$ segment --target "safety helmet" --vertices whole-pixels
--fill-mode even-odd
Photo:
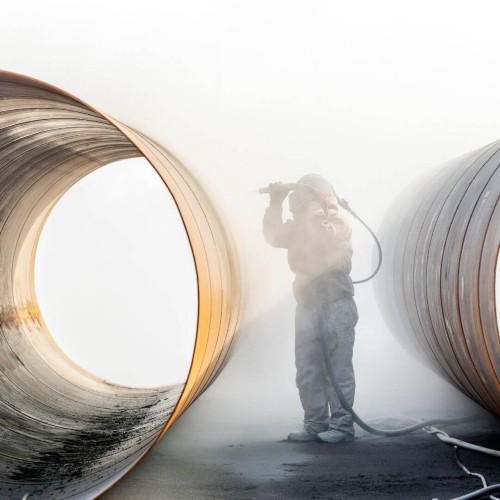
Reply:
[[[318,174],[309,174],[300,178],[297,182],[299,186],[289,195],[289,205],[291,213],[295,213],[301,209],[306,203],[317,199],[329,209],[336,211],[338,211],[338,204],[336,195],[332,186],[325,178]],[[305,188],[300,188],[301,184]]]

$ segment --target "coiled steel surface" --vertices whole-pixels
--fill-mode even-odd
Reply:
[[[31,498],[95,497],[123,475],[148,451],[173,422],[215,378],[223,366],[238,320],[240,290],[238,269],[233,246],[207,196],[186,169],[160,146],[140,133],[118,122],[62,91],[44,83],[15,74],[0,72],[0,459],[0,498],[22,498],[26,493]],[[91,375],[69,360],[51,338],[38,308],[33,283],[33,267],[37,241],[49,212],[61,195],[86,174],[110,162],[143,155],[156,170],[172,194],[181,215],[193,253],[198,283],[198,322],[192,364],[185,384],[155,389],[133,389],[110,384]]]
[[[386,258],[380,278],[376,282],[377,296],[390,327],[409,349],[424,352],[437,371],[449,380],[464,393],[494,414],[500,417],[500,340],[496,313],[495,290],[495,277],[500,245],[500,142],[496,142],[450,162],[409,188],[391,208],[382,224],[381,238]]]

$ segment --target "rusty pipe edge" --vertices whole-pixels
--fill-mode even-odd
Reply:
[[[464,393],[495,415],[500,418],[500,340],[496,314],[495,291],[495,272],[499,253],[500,237],[500,140],[449,162],[408,189],[391,207],[383,221],[380,235],[386,258],[386,264],[375,284],[379,304],[391,329],[408,349],[423,355],[439,373]]]
[[[157,441],[174,421],[211,383],[223,367],[237,326],[240,301],[240,278],[234,246],[212,204],[194,178],[171,154],[143,134],[109,117],[60,89],[27,77],[0,71],[0,462],[0,498],[22,498],[27,492],[30,498],[96,497],[131,469]],[[198,283],[198,320],[192,363],[185,383],[156,389],[134,389],[111,384],[90,374],[67,358],[52,339],[40,313],[35,295],[33,273],[37,242],[47,216],[59,198],[77,181],[92,171],[115,160],[144,156],[161,177],[177,204],[192,250]]]

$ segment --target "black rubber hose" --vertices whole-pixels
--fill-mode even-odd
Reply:
[[[382,249],[379,241],[375,234],[372,230],[351,208],[346,200],[339,197],[335,194],[339,206],[346,210],[366,228],[373,238],[376,244],[378,250],[379,258],[378,264],[375,270],[366,278],[361,280],[353,281],[353,284],[359,284],[364,283],[372,279],[378,272],[382,264]],[[312,187],[307,185],[294,183],[287,183],[282,186],[290,191],[297,189],[307,190],[314,193],[319,199],[321,193],[316,190]],[[261,188],[257,191],[261,194],[266,194],[270,192],[270,186],[265,188]],[[335,192],[332,187],[333,192]]]
[[[340,206],[350,213],[356,219],[366,228],[373,238],[376,244],[378,250],[379,258],[378,264],[376,268],[371,275],[366,278],[361,280],[353,281],[353,284],[358,284],[366,282],[372,279],[378,272],[382,264],[382,249],[379,241],[377,237],[370,227],[351,209],[347,201],[343,199],[339,199]]]
[[[470,420],[472,417],[465,417],[454,419],[436,419],[424,420],[404,428],[393,430],[383,430],[372,427],[363,421],[356,413],[345,397],[341,388],[336,380],[333,363],[328,353],[328,349],[320,334],[320,339],[327,369],[333,386],[343,407],[351,413],[354,421],[364,430],[373,434],[383,436],[399,436],[407,434],[431,425],[442,424],[458,424]]]

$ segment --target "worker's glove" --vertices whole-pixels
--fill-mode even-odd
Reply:
[[[270,205],[273,206],[281,206],[284,200],[287,196],[289,192],[289,188],[285,184],[281,182],[270,183],[269,187]]]

